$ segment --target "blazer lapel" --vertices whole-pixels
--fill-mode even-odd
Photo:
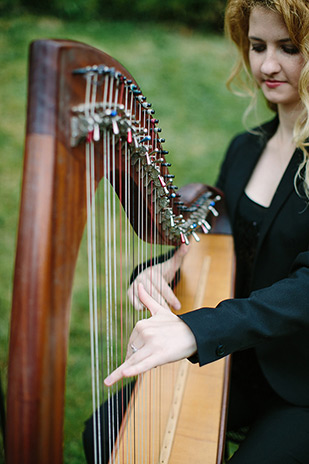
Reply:
[[[239,201],[241,197],[256,165],[268,141],[275,132],[279,122],[278,117],[273,118],[275,119],[254,130],[263,132],[261,136],[259,136],[252,144],[252,140],[248,141],[246,158],[241,157],[238,163],[233,168],[233,172],[230,178],[230,182],[233,182],[229,191],[233,192],[233,200],[231,203],[230,217],[235,221]],[[242,150],[246,151],[246,146],[244,146]]]
[[[266,214],[262,223],[260,233],[256,255],[258,255],[260,248],[267,233],[276,216],[284,205],[288,198],[295,190],[294,183],[294,178],[300,163],[302,159],[302,154],[301,150],[297,149],[294,153],[276,191],[270,206]]]
[[[245,162],[242,157],[233,167],[233,171],[230,177],[231,186],[229,190],[233,195],[233,200],[231,203],[230,217],[233,218],[233,222],[236,218],[236,213],[240,199],[262,152],[268,140],[264,137],[262,137],[253,144],[252,143],[248,144]],[[246,150],[246,147],[243,148]]]

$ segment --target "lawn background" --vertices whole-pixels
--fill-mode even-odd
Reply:
[[[0,369],[3,386],[6,390],[9,319],[22,167],[27,83],[27,55],[30,41],[40,38],[63,38],[81,41],[105,51],[120,61],[132,74],[155,109],[166,140],[165,148],[169,150],[168,161],[172,162],[171,172],[176,175],[175,184],[181,186],[189,182],[214,183],[225,151],[232,136],[243,130],[241,119],[248,102],[229,93],[225,87],[225,81],[235,58],[233,50],[220,34],[209,34],[201,31],[195,32],[186,26],[181,25],[101,21],[64,21],[53,17],[22,15],[13,17],[0,18],[0,181],[0,359]],[[89,413],[90,376],[89,371],[89,342],[85,264],[81,258],[78,266],[72,312],[67,392],[67,413],[65,427],[65,463],[76,464],[84,462],[81,444],[83,421]],[[251,119],[251,125],[270,116],[261,104],[257,119]],[[3,452],[1,448],[0,462],[3,462]]]

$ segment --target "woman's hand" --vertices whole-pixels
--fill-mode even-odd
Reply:
[[[149,295],[141,284],[138,286],[138,295],[140,300],[150,311],[153,316],[148,319],[142,320],[137,323],[130,337],[127,350],[127,354],[125,362],[106,378],[104,382],[106,386],[110,386],[124,377],[131,377],[146,371],[154,367],[179,360],[190,356],[196,352],[197,347],[194,335],[189,328],[179,317],[175,315],[168,309],[159,304]]]
[[[147,292],[159,303],[166,308],[172,306],[175,310],[179,310],[182,306],[173,291],[169,285],[172,281],[181,265],[184,257],[190,248],[183,243],[170,259],[164,262],[147,268],[139,274],[128,289],[128,296],[131,303],[137,310],[144,309],[138,297],[138,285],[142,283]]]

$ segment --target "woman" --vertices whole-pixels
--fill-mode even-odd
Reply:
[[[246,438],[230,461],[234,463],[309,463],[309,334],[309,211],[308,207],[309,189],[308,147],[309,127],[309,9],[307,0],[229,0],[226,13],[226,28],[240,51],[240,61],[231,79],[239,78],[242,71],[256,89],[261,89],[269,105],[276,113],[275,119],[259,128],[236,137],[231,144],[222,167],[217,186],[224,191],[229,215],[233,229],[237,262],[236,299],[221,302],[217,308],[202,308],[178,317],[151,298],[141,284],[138,289],[139,300],[151,311],[153,317],[138,323],[131,334],[126,362],[105,380],[106,385],[111,385],[122,377],[135,375],[158,365],[188,357],[203,365],[233,352],[233,362],[228,429],[235,430],[245,426],[250,428]],[[175,268],[174,261],[180,263],[185,250],[181,247],[173,258],[164,265],[163,274]],[[169,288],[162,293],[168,304],[178,307],[179,303]],[[148,287],[147,270],[136,279]]]

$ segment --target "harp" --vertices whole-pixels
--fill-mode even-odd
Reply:
[[[116,60],[90,46],[70,41],[35,41],[31,46],[30,59],[27,121],[23,183],[14,282],[10,343],[7,407],[6,462],[10,464],[62,463],[64,396],[72,283],[77,256],[88,214],[87,230],[88,234],[91,326],[101,304],[110,320],[100,323],[109,334],[107,344],[97,348],[98,326],[92,327],[91,349],[94,365],[101,352],[108,355],[103,376],[123,359],[127,334],[120,333],[120,347],[111,337],[112,326],[129,318],[127,332],[137,317],[134,311],[125,316],[123,289],[127,285],[128,277],[119,277],[117,269],[132,256],[137,264],[148,259],[155,264],[155,251],[161,251],[161,244],[174,246],[189,241],[191,235],[198,240],[198,228],[208,232],[208,215],[217,203],[221,209],[218,192],[203,185],[185,189],[183,197],[178,193],[168,169],[157,119],[134,79]],[[179,455],[186,457],[183,449],[173,450],[173,443],[178,435],[183,445],[179,424],[184,423],[184,435],[188,435],[188,411],[194,416],[201,405],[192,404],[184,408],[183,401],[196,387],[202,371],[185,361],[173,367],[168,381],[162,380],[166,367],[138,378],[132,394],[132,400],[124,413],[125,418],[110,448],[111,462],[181,462]],[[204,304],[216,304],[216,300],[230,296],[231,290],[232,249],[231,238],[225,234],[204,236],[208,239],[203,245],[206,258],[201,268],[197,263],[200,250],[190,253],[196,275],[191,283],[184,271],[179,285],[187,295],[184,306],[192,307]],[[189,440],[191,450],[184,446],[191,457],[199,439],[204,463],[205,450],[213,449],[209,462],[220,462],[222,456],[227,390],[228,362],[222,361],[202,379],[202,389],[216,390],[216,400],[207,398],[205,416],[210,418],[209,424],[201,423],[202,431]],[[100,407],[102,378],[95,365],[93,377],[94,410]],[[118,284],[112,284],[107,271],[96,273],[99,266],[92,251],[99,248]],[[205,280],[209,275],[210,261],[218,266],[219,280],[206,285]],[[147,249],[139,248],[126,221],[127,217],[137,235],[149,244]],[[103,284],[104,294],[103,303],[98,303],[97,280]],[[165,393],[168,399],[159,401],[159,411],[153,406],[155,397]],[[95,462],[101,462],[100,446],[95,446]],[[104,242],[97,240],[96,235],[99,227],[103,228]],[[95,210],[104,211],[101,224],[96,218]],[[219,295],[212,296],[207,292],[215,287],[219,288]],[[136,429],[139,420],[144,435],[137,436]],[[121,231],[117,240],[111,232],[116,229]],[[133,237],[127,246],[123,241],[123,237]],[[213,430],[215,434],[207,441],[205,436]],[[118,258],[110,258],[117,247]],[[199,274],[204,279],[197,288]],[[150,406],[147,413],[142,406],[146,403]],[[117,193],[119,205],[110,190]],[[97,206],[96,196],[102,198]],[[100,428],[100,420],[93,427]],[[216,412],[210,412],[215,403]]]

